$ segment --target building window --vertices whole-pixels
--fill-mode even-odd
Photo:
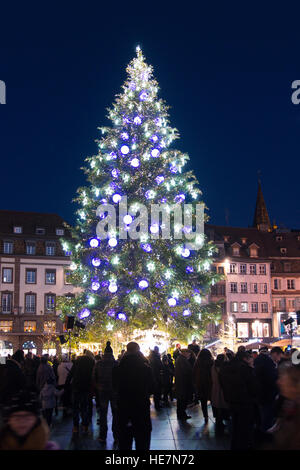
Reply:
[[[237,293],[237,283],[230,283],[230,292],[233,293]]]
[[[7,333],[8,332],[12,332],[13,330],[13,321],[0,321],[0,331],[3,332]]]
[[[30,332],[28,333],[35,332],[36,330],[36,322],[34,321],[24,321],[24,332]]]
[[[71,273],[71,271],[67,269],[65,269],[64,272],[64,284],[66,285],[73,284],[70,282],[70,278],[69,280]]]
[[[11,313],[12,307],[12,293],[2,293],[2,297],[1,301],[2,305],[2,313]]]
[[[245,264],[240,264],[240,274],[247,274],[247,265]]]
[[[282,241],[282,236],[276,236],[276,241]]]
[[[256,302],[252,302],[251,305],[251,312],[254,313],[258,313],[258,303]]]
[[[288,299],[288,304],[289,310],[295,310],[295,299]]]
[[[2,282],[5,283],[12,283],[13,281],[13,268],[3,268],[2,271]]]
[[[287,282],[287,289],[292,290],[290,289],[295,289],[295,280],[293,279],[288,279]]]
[[[259,274],[262,275],[266,275],[266,265],[264,264],[260,265],[259,266]]]
[[[55,312],[55,294],[46,294],[45,297],[45,311],[49,313],[51,313]]]
[[[64,234],[64,229],[58,229],[57,227],[56,231],[56,235],[61,236],[65,235]]]
[[[236,264],[230,264],[230,271],[231,275],[232,273],[236,273]]]
[[[45,228],[37,227],[36,230],[36,234],[43,235],[45,234]]]
[[[232,246],[232,250],[233,256],[239,256],[240,254],[240,248],[238,246],[234,246],[233,248]]]
[[[267,294],[267,283],[262,283],[261,282],[260,287],[261,294]]]
[[[36,269],[26,269],[26,284],[36,284]]]
[[[264,313],[268,313],[268,304],[267,302],[263,302],[262,304],[261,302],[261,312]]]
[[[258,292],[258,284],[256,283],[251,283],[251,293],[257,294]]]
[[[247,284],[248,283],[245,282],[241,283],[241,293],[246,293],[248,292],[247,288]]]
[[[222,266],[218,266],[218,268],[217,269],[219,274],[224,274],[224,267]]]
[[[36,295],[34,294],[25,294],[25,312],[28,313],[35,313],[36,311]]]
[[[44,332],[47,333],[51,333],[55,334],[56,332],[56,322],[54,321],[47,321],[45,322],[44,323]]]
[[[258,251],[256,247],[250,247],[250,257],[257,257],[258,255]]]
[[[252,323],[252,335],[254,338],[269,337],[270,335],[270,327],[269,323],[263,323],[257,320]]]
[[[56,270],[52,269],[46,269],[45,272],[45,284],[56,284]]]
[[[246,244],[247,240],[247,238],[241,238],[242,244]]]
[[[26,245],[26,254],[29,255],[35,255],[36,253],[36,246],[34,242],[27,242]]]
[[[270,337],[270,327],[269,323],[263,323],[263,337]]]
[[[250,274],[252,275],[256,275],[256,266],[257,265],[253,264],[251,265],[250,266]]]
[[[20,226],[14,226],[13,231],[13,233],[17,234],[21,234],[22,232],[22,227]]]
[[[4,241],[4,243],[3,250],[4,254],[12,254],[13,252],[13,242],[9,241]]]
[[[230,303],[231,307],[231,313],[239,312],[238,311],[238,302],[232,302]]]
[[[245,338],[249,337],[249,327],[248,323],[244,322],[238,322],[237,325],[237,336],[240,338]]]
[[[282,254],[286,254],[287,252],[287,248],[283,247],[281,249],[280,247],[280,251]]]
[[[280,290],[281,288],[281,280],[279,279],[274,279],[274,290]]]
[[[55,242],[47,242],[46,245],[46,255],[49,256],[54,256],[55,254]]]
[[[248,312],[248,302],[241,302],[241,312],[244,312],[242,313]]]

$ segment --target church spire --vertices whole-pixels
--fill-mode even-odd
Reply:
[[[260,176],[258,176],[258,188],[256,204],[254,218],[253,223],[253,227],[255,227],[259,230],[264,231],[271,231],[272,229],[265,201],[263,195],[261,185]]]

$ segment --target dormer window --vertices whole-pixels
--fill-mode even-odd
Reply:
[[[14,226],[13,231],[13,233],[17,234],[21,234],[22,232],[22,227],[20,226]]]
[[[232,248],[232,252],[233,256],[239,256],[240,254],[240,245],[238,243],[234,243],[231,247]]]
[[[64,229],[58,228],[56,228],[56,235],[61,236],[65,235],[64,234]]]
[[[246,244],[247,240],[247,238],[241,238],[241,240],[242,244]]]
[[[256,244],[252,243],[254,244],[250,245],[249,250],[250,257],[257,257],[258,255],[258,248],[259,248]]]
[[[40,235],[44,235],[45,233],[45,228],[39,227],[37,227],[36,230],[36,234]]]
[[[287,248],[282,247],[283,248],[280,248],[281,255],[282,254],[286,254],[287,252]]]

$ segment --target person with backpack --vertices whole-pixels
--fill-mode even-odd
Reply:
[[[47,422],[48,426],[51,426],[53,410],[56,404],[56,382],[55,375],[53,369],[49,364],[47,355],[42,356],[40,365],[37,371],[36,380],[37,390],[39,391],[42,404],[42,411],[43,415]]]

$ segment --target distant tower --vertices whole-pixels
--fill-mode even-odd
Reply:
[[[253,223],[253,227],[256,227],[258,230],[263,231],[271,231],[272,229],[268,213],[262,191],[261,185],[260,176],[258,176],[258,188],[256,204],[254,218]]]

